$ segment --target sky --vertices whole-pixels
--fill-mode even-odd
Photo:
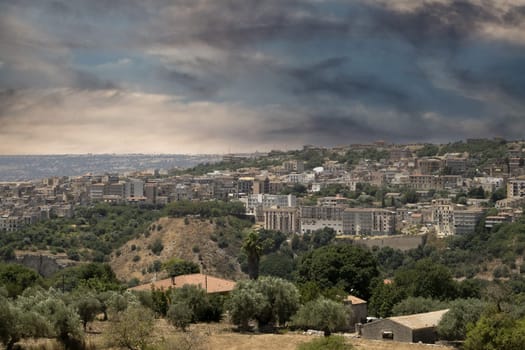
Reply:
[[[119,0],[0,0],[0,154],[133,153],[213,153],[246,152],[298,148],[305,144],[332,146],[383,140],[394,143],[443,142],[482,137],[525,138],[525,0],[435,0]]]

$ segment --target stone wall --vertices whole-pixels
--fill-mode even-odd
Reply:
[[[58,271],[66,267],[73,266],[79,263],[78,262],[68,259],[66,255],[62,254],[54,256],[54,255],[43,254],[24,252],[17,252],[16,259],[12,262],[20,264],[35,270],[41,275],[45,277],[49,277]]]

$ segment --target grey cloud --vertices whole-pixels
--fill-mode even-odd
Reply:
[[[401,89],[389,86],[376,75],[361,74],[357,73],[351,74],[346,73],[343,66],[348,59],[341,57],[336,57],[327,59],[310,66],[301,68],[293,69],[289,72],[290,76],[295,82],[295,86],[294,91],[301,94],[311,95],[313,93],[324,92],[336,95],[341,98],[350,99],[359,99],[364,98],[399,105],[405,104],[409,98]]]
[[[525,22],[525,5],[523,6],[516,6],[512,8],[504,14],[502,18],[505,23],[509,25],[517,25],[521,24]]]
[[[444,46],[453,49],[457,49],[465,39],[470,38],[479,28],[482,23],[499,21],[496,10],[487,2],[482,5],[469,1],[455,0],[447,3],[431,2],[419,7],[412,11],[394,11],[381,8],[376,8],[371,11],[372,27],[378,34],[386,36],[398,36],[410,43],[415,47],[431,49]]]
[[[140,94],[163,96],[159,101],[148,95],[147,108],[160,104],[158,123],[174,127],[177,117],[191,125],[193,114],[186,118],[185,113],[202,113],[196,105],[173,116],[163,95],[177,96],[177,101],[211,103],[213,108],[236,107],[221,115],[221,123],[240,127],[195,127],[187,132],[189,136],[201,135],[222,143],[234,138],[238,144],[293,139],[308,142],[342,143],[350,137],[364,141],[377,138],[399,141],[428,137],[440,139],[467,137],[475,133],[488,134],[496,128],[511,136],[517,132],[506,124],[519,122],[521,115],[506,102],[523,105],[525,79],[523,47],[518,40],[510,43],[486,36],[486,24],[494,25],[499,29],[517,28],[524,23],[525,6],[502,8],[489,1],[424,1],[409,11],[368,1],[196,0],[173,1],[165,0],[80,0],[0,1],[0,61],[5,62],[0,73],[0,119],[16,103],[20,103],[17,89],[40,88],[44,89],[69,88],[75,97],[81,92],[118,90],[127,97],[93,99],[101,109],[132,102],[125,89],[129,88]],[[68,96],[50,94],[22,100],[41,104],[33,117],[56,118],[47,110],[61,111],[55,107],[68,102]],[[114,60],[127,56],[134,62],[123,68],[93,68],[105,59]],[[94,110],[87,101],[79,104],[92,124],[105,123],[90,115]],[[484,101],[482,93],[492,88],[504,97],[498,100]],[[138,113],[126,108],[130,118],[144,115],[143,104],[137,104]],[[424,60],[440,62],[439,67],[424,66]],[[60,115],[72,125],[82,122]],[[376,55],[384,55],[384,60],[376,60]],[[123,121],[115,114],[117,125]],[[488,54],[497,50],[506,54]]]
[[[114,82],[99,77],[92,73],[80,70],[72,70],[73,82],[73,87],[81,89],[94,90],[111,90],[120,89],[120,86]]]
[[[493,67],[479,72],[470,69],[462,68],[454,69],[453,73],[456,79],[464,85],[468,89],[481,89],[498,91],[504,95],[511,98],[517,103],[525,105],[525,65],[521,61],[514,64]]]

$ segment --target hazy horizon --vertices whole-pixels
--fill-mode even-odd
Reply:
[[[220,154],[301,148],[305,144],[331,146],[384,140],[389,143],[445,143],[470,138],[491,138],[522,139],[525,126],[525,0],[490,2],[479,0],[390,1],[386,0],[293,0],[289,1],[267,0],[197,0],[193,1],[83,0],[0,1],[0,155],[128,154]]]

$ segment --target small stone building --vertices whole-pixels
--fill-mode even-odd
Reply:
[[[364,323],[368,315],[367,307],[367,303],[366,301],[352,295],[348,295],[344,302],[351,311],[351,315],[349,321],[349,325],[350,329],[354,329],[355,325],[358,323]]]
[[[448,310],[448,309],[433,312],[409,315],[393,317],[378,320],[362,325],[360,331],[360,335],[364,338],[378,340],[388,340],[402,342],[419,342],[433,344],[437,339],[437,335],[436,328],[442,317]]]

